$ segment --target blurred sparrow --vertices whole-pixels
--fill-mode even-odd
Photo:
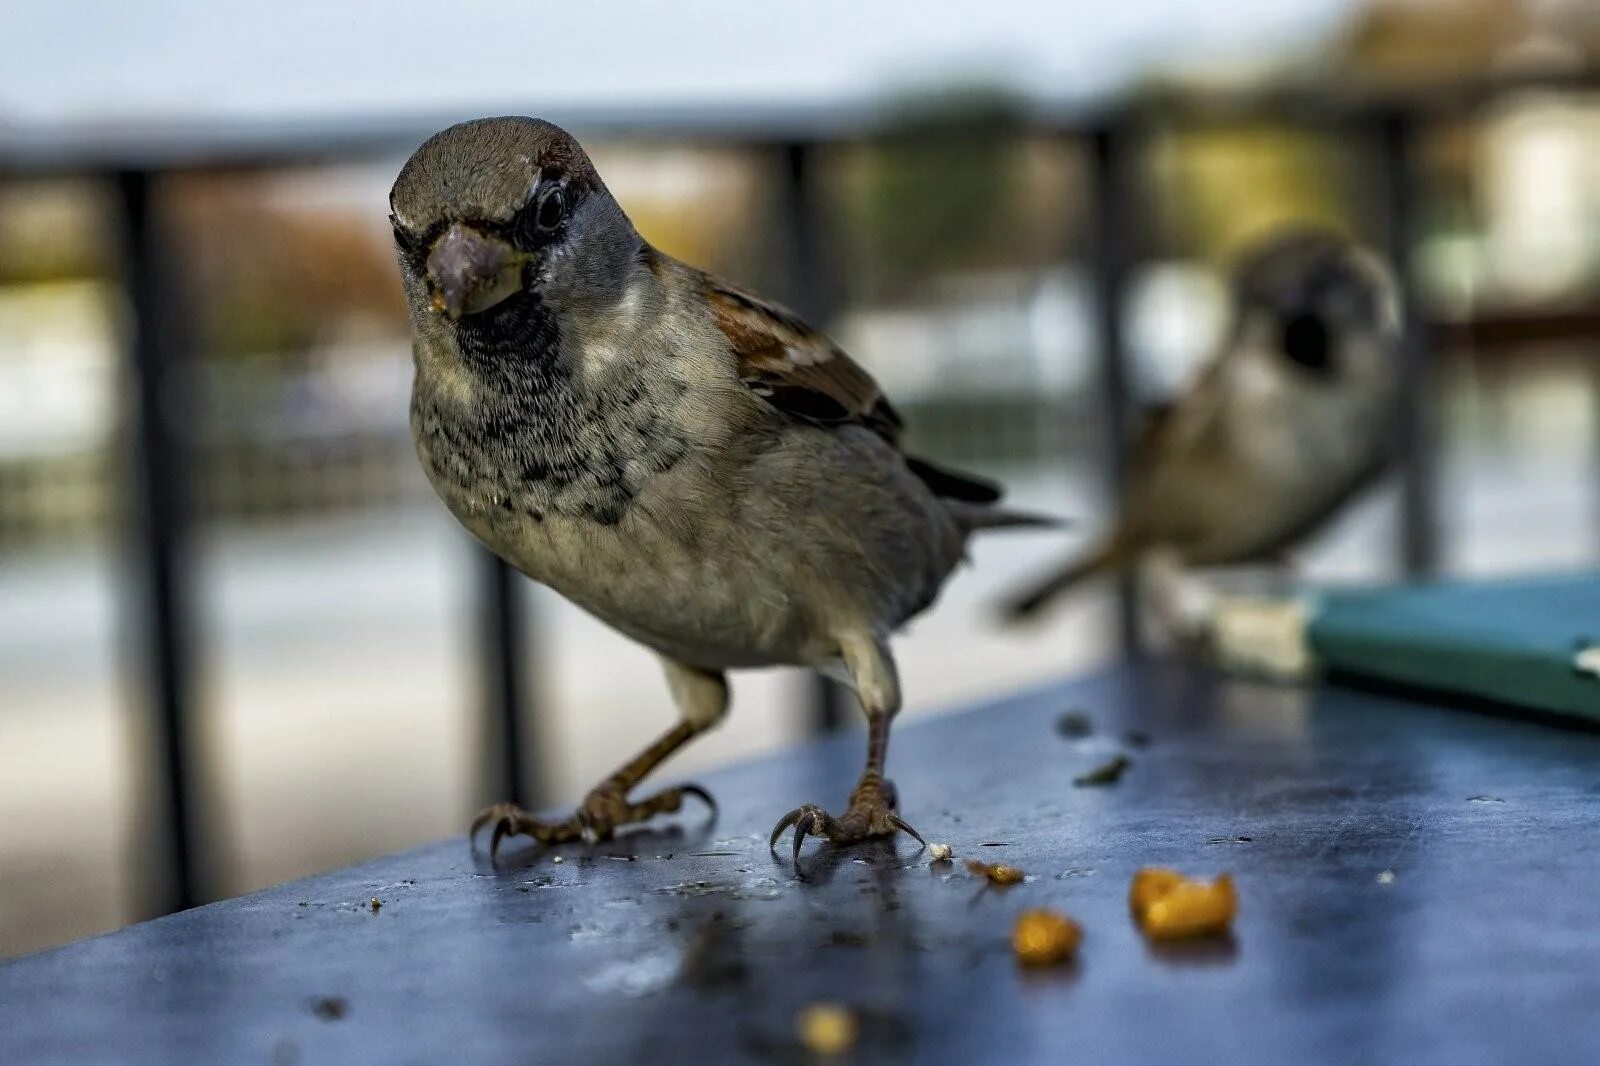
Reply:
[[[1400,331],[1398,298],[1389,274],[1373,255],[1326,231],[1298,228],[1271,238],[1242,260],[1234,281],[1235,318],[1222,349],[1183,396],[1152,418],[1137,444],[1115,527],[1095,549],[1006,604],[1006,613],[1016,619],[1033,614],[1087,577],[1155,558],[1187,568],[1277,560],[1382,473],[1389,455],[1399,371],[1397,347]]]
[[[681,721],[588,794],[572,818],[544,822],[506,803],[481,812],[472,831],[492,823],[491,854],[508,833],[548,843],[608,837],[617,827],[678,809],[686,793],[710,799],[691,785],[636,799],[629,794],[645,775],[692,738],[718,724],[728,707],[725,670],[791,664],[811,667],[852,685],[869,720],[866,769],[841,816],[807,804],[780,819],[771,842],[793,825],[795,859],[807,833],[844,844],[905,830],[884,768],[891,722],[902,701],[888,636],[931,604],[974,530],[1041,521],[996,507],[998,487],[907,456],[897,446],[902,423],[871,377],[830,341],[784,309],[664,255],[640,237],[575,140],[553,124],[526,118],[495,118],[455,125],[427,140],[405,164],[390,194],[392,223],[414,337],[415,376],[410,418],[421,462],[434,488],[461,523],[501,558],[659,654]]]

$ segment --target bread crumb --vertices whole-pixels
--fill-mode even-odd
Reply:
[[[1023,911],[1017,918],[1012,931],[1012,946],[1018,961],[1024,965],[1041,967],[1061,964],[1074,956],[1082,938],[1082,928],[1075,922],[1061,913],[1048,909],[1040,908]]]
[[[991,883],[999,885],[1010,885],[1019,883],[1025,880],[1025,872],[1017,867],[1001,864],[985,864],[978,860],[970,860],[967,864],[968,870],[974,874],[986,877]]]
[[[820,1002],[808,1005],[799,1012],[796,1018],[796,1031],[802,1045],[813,1054],[821,1056],[837,1056],[849,1051],[856,1043],[858,1036],[858,1025],[855,1015],[849,1008],[837,1003]]]
[[[1158,868],[1143,868],[1137,872],[1130,885],[1129,898],[1130,909],[1147,937],[1156,940],[1171,940],[1227,934],[1237,913],[1237,895],[1230,875],[1222,874],[1211,882],[1190,879],[1174,870]]]

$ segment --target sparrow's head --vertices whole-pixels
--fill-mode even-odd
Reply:
[[[1385,348],[1398,330],[1398,299],[1392,278],[1376,256],[1332,231],[1299,226],[1272,236],[1243,257],[1235,275],[1235,296],[1239,328],[1261,335],[1294,366],[1317,377],[1336,377],[1348,368],[1340,365],[1355,341],[1371,342],[1355,346],[1363,352]]]
[[[554,124],[530,118],[506,117],[469,121],[449,127],[425,141],[403,167],[390,193],[391,224],[414,321],[433,314],[456,326],[494,317],[485,313],[497,308],[502,314],[528,301],[550,305],[603,299],[619,290],[640,240],[577,141]]]

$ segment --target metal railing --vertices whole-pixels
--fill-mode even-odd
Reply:
[[[194,666],[202,652],[194,623],[189,459],[179,424],[189,377],[192,331],[172,266],[167,225],[154,192],[170,175],[191,170],[235,170],[401,155],[446,121],[291,127],[252,131],[230,127],[156,133],[134,129],[25,135],[0,128],[0,174],[97,174],[113,180],[120,221],[123,283],[135,320],[127,354],[136,398],[131,445],[135,458],[128,502],[134,574],[132,611],[143,697],[153,723],[165,881],[145,909],[160,914],[208,899],[208,879],[199,857],[193,742]],[[1470,112],[1504,93],[1535,87],[1563,90],[1593,89],[1600,81],[1590,73],[1567,78],[1492,82],[1399,99],[1306,95],[1128,105],[1087,115],[1037,112],[1033,128],[1077,140],[1088,149],[1092,233],[1087,258],[1094,275],[1098,360],[1111,489],[1121,486],[1132,413],[1128,352],[1122,321],[1138,247],[1135,221],[1144,215],[1133,165],[1141,138],[1156,124],[1266,120],[1336,126],[1362,132],[1373,161],[1372,186],[1381,195],[1382,241],[1400,279],[1406,317],[1402,455],[1403,484],[1400,557],[1407,573],[1428,573],[1438,564],[1435,438],[1428,376],[1430,331],[1417,315],[1412,253],[1417,201],[1416,146],[1432,122]],[[551,116],[582,135],[648,132],[745,143],[769,150],[782,187],[782,234],[795,291],[779,294],[814,321],[827,322],[836,309],[828,285],[828,231],[814,172],[820,146],[869,139],[881,116],[868,110],[841,112],[732,110],[718,113]],[[514,577],[504,563],[482,551],[478,579],[481,704],[490,750],[483,756],[491,791],[529,806],[543,799],[530,719],[535,672],[523,651],[529,638]],[[812,718],[818,729],[838,728],[846,696],[831,682],[818,682]],[[1125,648],[1137,648],[1134,588],[1123,582],[1119,627]]]

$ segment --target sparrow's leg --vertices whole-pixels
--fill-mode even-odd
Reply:
[[[609,839],[617,827],[644,821],[657,814],[677,812],[686,796],[695,796],[716,810],[711,796],[700,786],[684,785],[664,790],[634,802],[627,795],[651,771],[691,739],[717,725],[726,713],[729,697],[725,677],[720,673],[701,670],[663,659],[670,690],[681,715],[680,722],[591,791],[573,815],[561,821],[543,821],[508,803],[495,804],[480,812],[472,822],[469,839],[486,825],[494,824],[489,853],[494,857],[504,836],[526,835],[544,844]]]
[[[840,639],[841,654],[868,719],[868,749],[866,767],[844,813],[836,818],[819,806],[807,803],[780,818],[770,837],[769,847],[774,853],[777,841],[788,827],[794,826],[793,855],[797,871],[802,844],[807,835],[824,836],[836,844],[850,844],[903,831],[925,846],[925,839],[896,814],[896,790],[884,772],[891,723],[900,706],[900,693],[896,669],[885,643],[873,634],[854,634]]]

